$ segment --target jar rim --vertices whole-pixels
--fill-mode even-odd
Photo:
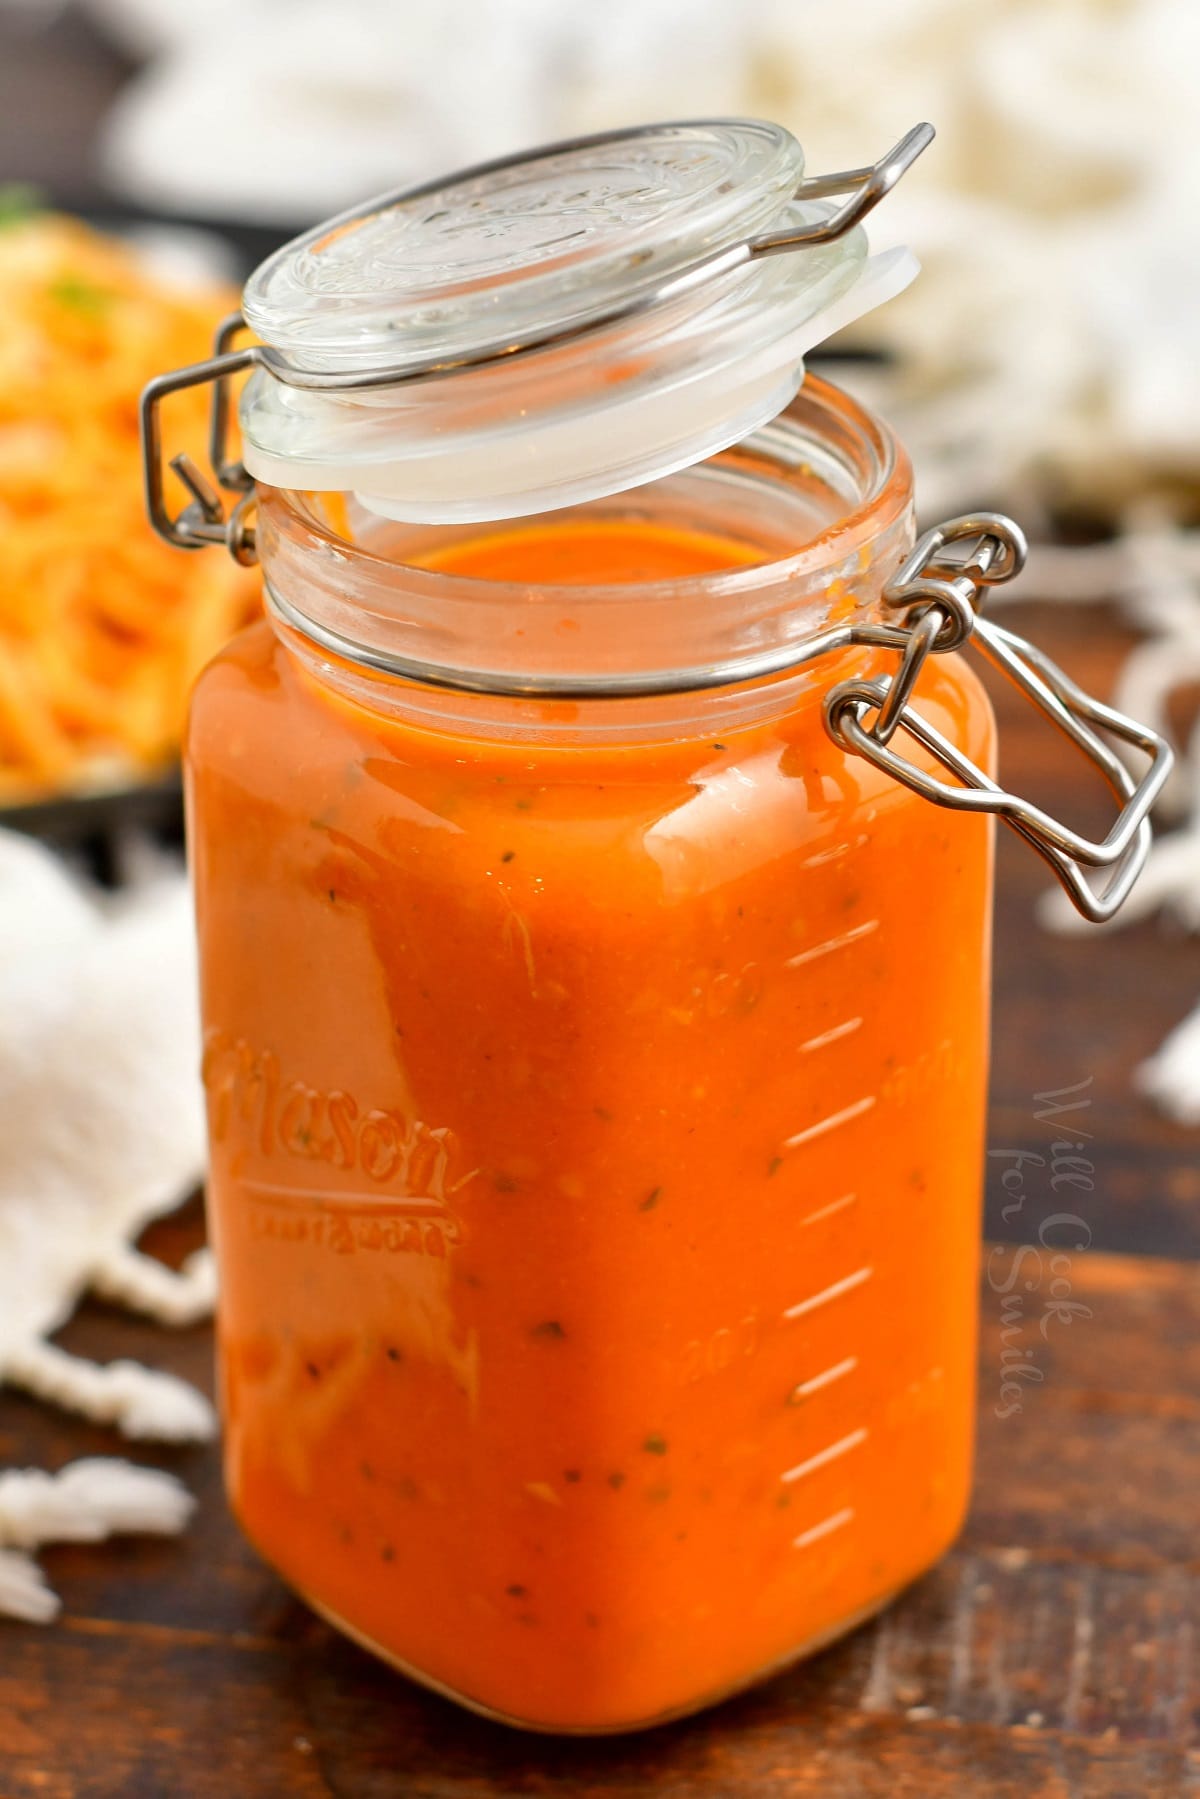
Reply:
[[[629,601],[632,590],[660,602],[685,593],[695,598],[735,598],[739,592],[793,579],[811,582],[882,531],[912,502],[912,466],[906,450],[886,423],[835,383],[808,373],[794,401],[772,422],[734,448],[743,447],[811,404],[832,427],[848,431],[870,458],[871,476],[844,515],[833,519],[793,552],[734,567],[650,581],[576,584],[501,580],[426,567],[384,555],[343,535],[315,512],[307,491],[260,485],[259,505],[269,526],[282,525],[288,534],[308,540],[308,547],[356,567],[399,574],[428,600],[444,592],[482,604],[510,605],[536,592],[540,599],[576,605],[585,591],[589,606]],[[511,523],[521,526],[556,517],[551,511]],[[272,530],[259,534],[269,565]],[[499,521],[477,528],[495,531]],[[624,491],[636,496],[638,487]]]

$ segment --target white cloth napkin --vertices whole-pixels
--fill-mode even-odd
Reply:
[[[178,1441],[211,1437],[216,1424],[209,1402],[185,1381],[125,1360],[100,1367],[46,1342],[88,1289],[169,1324],[187,1324],[211,1310],[215,1276],[208,1252],[199,1252],[176,1274],[130,1246],[147,1221],[176,1207],[200,1183],[204,1151],[192,921],[186,879],[177,867],[143,854],[132,884],[113,900],[86,890],[51,852],[22,836],[0,830],[0,1381],[109,1424],[131,1437]],[[90,1539],[123,1529],[178,1530],[191,1505],[179,1482],[164,1474],[105,1459],[75,1463],[53,1478],[35,1471],[0,1473],[0,1611],[44,1620],[58,1609],[27,1551],[52,1538]]]

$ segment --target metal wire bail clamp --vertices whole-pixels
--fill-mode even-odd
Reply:
[[[914,614],[900,665],[895,675],[837,683],[825,698],[825,722],[834,740],[931,802],[953,810],[993,813],[1020,835],[1047,861],[1079,912],[1095,923],[1111,917],[1123,902],[1145,862],[1151,842],[1149,815],[1174,763],[1170,746],[1156,733],[1086,694],[1052,661],[1026,640],[978,615],[985,590],[1018,574],[1027,556],[1024,535],[1013,521],[995,513],[961,517],[926,532],[884,592],[885,607]],[[1095,765],[1122,806],[1116,821],[1102,841],[1085,838],[1024,798],[1001,787],[908,704],[926,657],[953,649],[967,641],[974,644]],[[941,781],[889,747],[892,735],[901,727],[956,778],[957,785]],[[1099,729],[1150,758],[1138,779],[1098,733]],[[1087,881],[1087,868],[1112,871],[1098,888]],[[972,546],[963,560],[946,559],[945,551],[962,543]]]

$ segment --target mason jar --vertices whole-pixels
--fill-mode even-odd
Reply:
[[[200,951],[226,1482],[250,1541],[330,1621],[418,1681],[507,1723],[551,1731],[610,1731],[652,1724],[718,1699],[853,1628],[938,1559],[955,1536],[970,1492],[994,815],[1008,818],[1092,909],[1115,905],[1145,850],[1144,816],[1166,760],[1151,735],[1087,700],[1012,636],[976,619],[975,601],[1020,562],[1019,533],[995,518],[962,521],[917,543],[908,458],[886,428],[836,387],[795,370],[781,409],[701,454],[672,456],[650,421],[660,469],[616,478],[588,435],[586,382],[552,400],[572,410],[574,449],[521,462],[520,431],[546,430],[547,365],[580,331],[586,361],[628,322],[567,320],[564,337],[499,368],[469,363],[422,380],[417,419],[397,399],[403,376],[307,398],[258,352],[223,352],[210,374],[259,358],[241,424],[258,484],[215,454],[226,483],[244,494],[231,522],[191,470],[192,513],[164,526],[261,561],[266,617],[227,646],[199,679],[185,749]],[[983,636],[995,658],[1107,774],[1123,814],[1109,840],[1091,846],[997,787],[993,713],[961,650]],[[467,380],[498,374],[513,460],[485,474]],[[437,436],[440,375],[457,386],[436,471],[398,474],[405,428]],[[558,243],[561,192],[500,208],[528,266],[529,221]],[[471,180],[470,204],[456,213],[494,254],[493,174]],[[1101,730],[1123,733],[1153,758],[1139,784],[1105,745]],[[313,430],[355,475],[313,485]],[[595,144],[555,151],[570,175],[595,168]],[[359,223],[304,240],[337,252]],[[1098,899],[1080,865],[1116,868]]]

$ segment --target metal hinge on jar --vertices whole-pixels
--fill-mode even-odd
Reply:
[[[219,326],[211,359],[158,376],[143,389],[140,406],[144,494],[149,521],[158,535],[174,548],[197,549],[223,544],[237,563],[250,566],[258,561],[254,530],[255,484],[238,457],[231,452],[232,383],[235,376],[248,372],[258,360],[258,345],[233,350],[233,341],[246,328],[240,311],[225,318]],[[165,461],[162,440],[162,404],[170,394],[211,383],[213,388],[209,427],[208,457],[217,484],[182,452]],[[192,499],[178,515],[172,512],[166,497],[166,470],[169,465]],[[236,497],[228,514],[218,488]]]

